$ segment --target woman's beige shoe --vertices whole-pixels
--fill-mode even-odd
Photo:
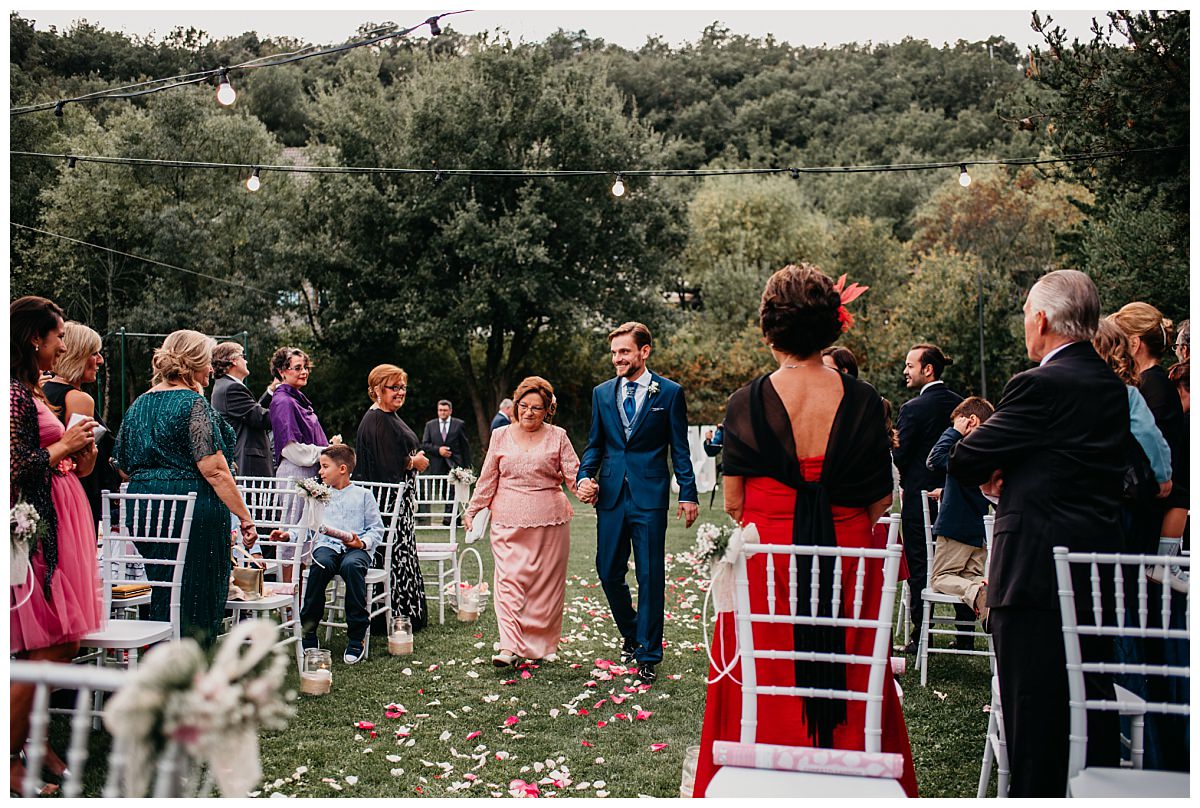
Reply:
[[[495,667],[508,667],[514,665],[517,659],[517,654],[502,649],[500,652],[492,656],[492,662]]]

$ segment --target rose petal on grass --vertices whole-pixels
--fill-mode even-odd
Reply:
[[[932,691],[936,697],[941,701],[943,701],[947,698],[947,694],[936,690]]]
[[[614,704],[620,704],[624,702],[629,696],[618,695],[614,695],[610,698]]]
[[[662,742],[664,743],[652,743],[649,748],[649,752],[657,752],[668,747],[668,743]]]
[[[608,722],[606,721],[600,720],[596,722],[596,726],[599,728],[603,728],[603,727],[607,726]]]
[[[444,730],[439,736],[439,741],[445,741],[449,739],[453,734],[448,730]]]
[[[471,732],[466,736],[465,740],[469,741],[482,735],[482,731],[476,730]]]
[[[652,711],[642,710],[638,710],[636,714],[636,720],[642,721],[647,720],[653,713]]]
[[[521,720],[515,715],[509,715],[504,721],[504,726],[509,727],[516,725]]]
[[[583,740],[582,742],[581,740],[581,745],[585,747],[593,747],[593,744],[585,740]]]
[[[357,776],[351,775],[344,778],[346,783],[351,786],[356,785],[359,779]]]

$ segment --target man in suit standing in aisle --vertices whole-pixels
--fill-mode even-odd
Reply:
[[[427,422],[424,429],[422,440],[422,447],[430,461],[426,473],[432,475],[445,475],[453,468],[471,466],[470,452],[463,420],[452,417],[452,403],[445,399],[438,401],[437,408],[438,417]],[[451,523],[448,515],[444,520],[444,525]]]
[[[236,430],[236,442],[232,458],[236,462],[238,476],[274,477],[274,471],[268,408],[278,381],[273,380],[257,403],[245,382],[249,372],[243,345],[235,342],[223,342],[214,348],[211,361],[216,375],[211,393],[211,404]]]
[[[514,404],[511,398],[505,398],[500,402],[497,414],[493,418],[490,425],[490,431],[494,431],[499,428],[511,424]]]
[[[623,640],[622,660],[627,666],[636,660],[639,678],[646,683],[656,680],[656,666],[662,661],[665,588],[665,535],[670,492],[667,456],[669,451],[680,491],[677,518],[684,517],[689,528],[698,515],[698,495],[690,458],[686,404],[682,386],[646,369],[652,341],[650,330],[642,323],[628,322],[609,333],[611,359],[618,375],[594,388],[589,436],[577,477],[580,500],[598,506],[597,572]],[[639,603],[635,612],[626,576],[631,548],[634,555]]]
[[[908,388],[917,391],[917,395],[901,406],[897,419],[899,446],[892,450],[893,460],[899,472],[902,492],[901,524],[905,556],[909,572],[910,615],[914,628],[906,653],[915,653],[923,614],[921,594],[927,579],[927,557],[921,491],[943,488],[944,476],[929,470],[926,462],[931,450],[950,422],[950,414],[962,400],[961,396],[949,390],[941,379],[944,369],[953,362],[934,344],[919,344],[913,346],[906,356],[903,374]],[[964,606],[956,607],[956,614],[969,627],[974,626],[974,614]],[[931,501],[931,520],[936,519],[936,505]],[[970,648],[971,638],[957,638]]]
[[[1072,551],[1119,552],[1122,548],[1119,506],[1124,464],[1123,444],[1129,432],[1128,398],[1122,383],[1090,345],[1099,320],[1099,297],[1093,281],[1081,271],[1067,270],[1050,272],[1035,283],[1024,306],[1024,334],[1029,358],[1040,365],[1011,378],[993,416],[956,445],[949,460],[949,472],[964,483],[984,485],[984,492],[998,498],[988,585],[989,626],[993,635],[1011,774],[1009,796],[1064,797],[1067,785],[1069,712],[1061,618],[1052,548],[1061,544]],[[1116,766],[1120,755],[1117,714],[1090,712],[1088,720],[1088,766]],[[1083,659],[1111,658],[1111,640],[1086,636],[1082,641]],[[1111,681],[1087,674],[1087,698],[1114,698]],[[1080,623],[1092,623],[1089,598],[1081,601]],[[1076,592],[1091,590],[1085,575],[1076,579]]]

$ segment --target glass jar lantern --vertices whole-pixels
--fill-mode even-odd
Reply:
[[[401,615],[393,617],[391,631],[388,637],[388,649],[390,655],[405,655],[413,653],[413,635],[411,619],[407,616]]]
[[[474,587],[467,586],[462,588],[458,594],[458,598],[457,619],[461,622],[465,622],[472,623],[477,621],[479,616],[479,602],[480,602],[478,590]]]
[[[332,657],[330,651],[326,649],[309,649],[304,652],[300,675],[300,691],[308,695],[320,696],[329,692],[332,684]]]

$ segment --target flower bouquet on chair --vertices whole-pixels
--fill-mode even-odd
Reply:
[[[301,518],[301,524],[308,529],[316,532],[324,520],[325,505],[332,499],[332,489],[321,482],[319,478],[304,478],[294,480],[296,489],[303,502],[303,510]]]
[[[45,532],[45,527],[34,506],[26,501],[19,501],[10,511],[10,586],[20,586],[32,577],[30,558],[37,546],[38,540]]]
[[[455,490],[455,499],[456,503],[465,503],[469,502],[471,494],[470,489],[477,479],[471,468],[460,466],[451,469],[448,473],[448,478],[453,485]]]
[[[734,611],[734,591],[733,564],[744,543],[756,543],[758,539],[757,528],[752,524],[742,527],[732,524],[719,526],[706,522],[698,527],[694,552],[698,561],[706,564],[711,577],[710,594],[718,613]]]

